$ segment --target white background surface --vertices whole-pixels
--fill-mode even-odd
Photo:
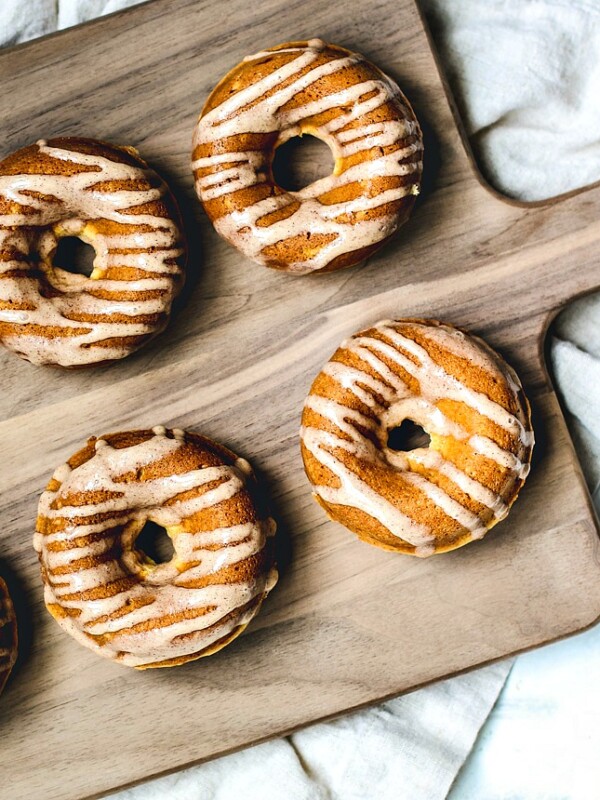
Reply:
[[[327,725],[316,725],[287,739],[263,745],[118,795],[121,799],[202,800],[308,798],[433,800],[448,797],[454,800],[598,800],[600,796],[600,627],[518,658],[478,739],[479,727],[486,718],[511,667],[507,662],[437,685]],[[600,0],[423,0],[479,160],[495,185],[508,194],[527,200],[546,198],[600,179]],[[569,414],[569,421],[596,505],[600,507],[600,297],[583,298],[568,309],[558,321],[551,350],[554,372]],[[0,0],[0,43],[14,43],[133,4],[136,0]],[[454,779],[469,750],[466,764]]]

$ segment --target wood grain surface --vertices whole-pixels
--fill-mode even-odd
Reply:
[[[35,367],[3,351],[0,444],[2,476],[0,558],[17,595],[23,642],[20,660],[0,704],[1,800],[88,797],[248,745],[570,633],[593,623],[600,614],[600,565],[597,527],[559,406],[543,364],[543,336],[549,320],[568,299],[600,285],[600,185],[551,203],[528,206],[503,200],[481,184],[463,143],[413,0],[346,0],[343,6],[311,0],[267,0],[258,4],[204,0],[158,0],[132,10],[0,55],[2,154],[41,138],[71,133],[133,145],[172,183],[183,204],[192,250],[188,295],[167,332],[140,353],[110,367],[71,372]],[[280,525],[283,566],[280,583],[245,636],[215,657],[172,670],[138,673],[96,657],[62,632],[43,607],[37,560],[31,544],[38,497],[52,471],[93,434],[162,423],[200,431],[249,458],[265,478]],[[518,370],[533,404],[538,442],[532,476],[510,516],[481,542],[427,561],[370,548],[330,521],[312,499],[301,464],[297,435],[302,402],[315,374],[345,336],[379,318],[431,316],[469,328],[495,346]],[[392,243],[362,266],[324,276],[293,278],[249,263],[216,236],[194,197],[189,165],[191,136],[196,116],[212,86],[243,56],[279,42],[316,36],[363,52],[397,80],[415,106],[427,132],[426,191],[410,223]]]

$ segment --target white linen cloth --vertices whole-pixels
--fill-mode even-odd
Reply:
[[[574,638],[518,658],[505,687],[512,662],[507,661],[446,681],[333,722],[315,725],[284,739],[269,742],[114,795],[113,800],[252,800],[393,800],[504,800],[508,798],[596,800],[600,781],[599,736],[600,698],[594,679],[600,674],[600,627]],[[508,194],[528,201],[548,197],[600,180],[600,4],[592,0],[423,0],[463,112],[466,126],[482,164],[495,185]],[[600,294],[574,302],[558,319],[550,348],[554,374],[569,413],[569,421],[597,508],[600,504]],[[1,0],[0,5],[0,45],[13,44],[135,4],[138,0]]]

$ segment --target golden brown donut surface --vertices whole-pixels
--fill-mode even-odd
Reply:
[[[368,542],[389,549],[421,556],[447,551],[484,536],[488,529],[506,516],[528,474],[534,440],[529,406],[516,373],[482,340],[453,327],[433,321],[411,320],[386,320],[356,334],[343,343],[316,378],[305,403],[302,418],[301,443],[304,464],[316,498],[330,516]],[[387,436],[405,420],[412,420],[430,436],[429,446],[405,451],[390,450]]]
[[[57,469],[40,499],[34,545],[39,555],[47,609],[67,632],[100,655],[137,668],[172,666],[216,652],[238,636],[256,614],[277,579],[273,547],[275,524],[257,501],[256,484],[250,465],[227,449],[199,435],[158,426],[153,429],[112,434],[89,440],[86,446]],[[135,540],[148,519],[164,527],[172,542],[175,554],[169,562],[156,564],[135,547]]]
[[[338,269],[361,261],[383,244],[408,218],[420,188],[423,149],[421,131],[410,104],[395,83],[360,54],[317,40],[286,43],[246,58],[221,81],[208,98],[195,130],[193,141],[193,167],[196,191],[217,231],[247,257],[260,264],[298,274]],[[275,149],[290,138],[308,133],[325,141],[331,147],[335,160],[334,173],[298,191],[283,191],[273,180],[272,162]]]
[[[4,581],[0,576],[0,694],[2,691],[8,678],[16,660],[17,654],[17,627],[15,615],[12,603],[8,589]]]
[[[165,184],[132,149],[83,138],[55,138],[20,149],[0,162],[0,342],[32,363],[75,367],[118,359],[133,352],[166,327],[173,300],[183,286],[185,249],[177,205]],[[73,273],[52,264],[60,237],[76,236],[95,249],[94,268],[90,277]]]

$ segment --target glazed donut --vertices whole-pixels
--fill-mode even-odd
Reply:
[[[420,128],[410,105],[396,84],[363,56],[318,40],[283,44],[247,58],[222,79],[207,100],[194,133],[192,157],[196,191],[218,233],[250,259],[264,265],[297,274],[332,270],[356,264],[374,252],[407,220],[420,188],[423,143]],[[298,191],[285,191],[275,184],[271,167],[276,148],[290,138],[309,133],[330,145],[336,162],[332,174]]]
[[[114,360],[129,355],[166,327],[173,299],[182,288],[184,247],[178,208],[164,182],[147,166],[134,149],[81,138],[56,138],[20,149],[0,162],[0,342],[32,363],[75,367]],[[90,277],[69,272],[52,264],[60,237],[76,236],[95,249],[94,269]]]
[[[390,550],[422,556],[452,550],[482,536],[507,514],[528,474],[534,440],[529,405],[515,372],[482,340],[453,327],[431,320],[384,321],[357,333],[343,343],[316,378],[306,400],[302,416],[301,445],[305,468],[316,498],[331,517],[368,542]],[[400,452],[389,448],[388,435],[406,420],[412,420],[430,436],[429,446]]]
[[[1,693],[7,681],[16,660],[17,654],[17,629],[16,620],[12,603],[8,589],[4,580],[0,577],[0,693]]]
[[[173,666],[214,653],[236,638],[254,617],[277,579],[273,546],[274,522],[257,503],[256,484],[250,465],[225,448],[201,436],[161,426],[150,429],[94,437],[55,472],[40,500],[34,545],[39,555],[47,608],[65,631],[94,651],[119,663],[141,669]],[[170,561],[158,565],[135,547],[135,541],[148,519],[164,527],[172,542],[175,553]]]

